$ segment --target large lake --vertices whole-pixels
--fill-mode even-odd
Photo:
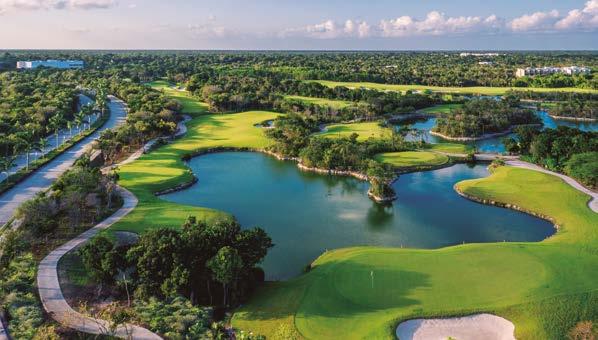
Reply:
[[[447,140],[430,134],[429,132],[436,124],[436,118],[430,118],[426,119],[419,119],[401,122],[398,126],[408,126],[411,128],[422,131],[422,136],[407,135],[406,139],[411,141],[423,139],[428,143],[436,143],[447,142]],[[558,120],[554,119],[545,111],[537,111],[537,115],[542,119],[543,127],[553,129],[559,126],[565,126],[579,129],[583,131],[598,131],[598,122],[579,122],[567,120]],[[497,153],[505,153],[505,148],[501,140],[506,136],[495,137],[468,143],[474,145],[480,152]]]
[[[200,181],[188,189],[163,196],[167,201],[212,208],[232,213],[244,227],[259,226],[266,230],[275,244],[263,263],[267,280],[288,279],[301,273],[302,269],[327,249],[361,245],[404,247],[435,248],[463,243],[505,241],[540,241],[555,232],[551,223],[519,212],[475,203],[461,197],[453,190],[453,185],[462,180],[488,176],[485,165],[468,166],[460,164],[439,170],[402,175],[393,185],[399,199],[388,207],[372,202],[366,195],[369,184],[352,178],[318,174],[300,171],[294,162],[283,162],[259,153],[243,152],[225,152],[210,154],[194,158],[188,163]]]

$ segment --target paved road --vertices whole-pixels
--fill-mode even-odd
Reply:
[[[30,163],[48,153],[64,143],[74,136],[80,133],[84,128],[83,126],[75,127],[70,130],[65,128],[59,131],[57,139],[55,134],[52,134],[47,137],[48,145],[43,152],[31,152],[29,155],[29,161]],[[21,169],[26,167],[27,162],[27,158],[26,154],[21,154],[16,157],[15,166],[9,169],[9,173],[13,173]],[[80,94],[79,97],[79,110],[83,105],[87,105],[93,103],[92,99],[84,95]],[[94,123],[99,116],[94,114],[86,116],[85,120],[90,122],[90,125]],[[6,176],[0,176],[0,182],[6,180]]]
[[[109,105],[111,112],[110,118],[103,126],[68,150],[55,158],[40,168],[34,173],[8,191],[0,195],[0,227],[10,220],[18,206],[25,201],[34,197],[37,193],[47,189],[58,177],[72,166],[75,160],[79,158],[93,141],[98,138],[101,132],[119,125],[125,121],[127,110],[125,104],[120,100],[114,97],[110,97]]]
[[[588,203],[589,208],[593,211],[598,213],[598,193],[588,189],[572,178],[563,174],[557,173],[543,168],[537,165],[522,161],[518,160],[513,160],[505,162],[507,165],[529,169],[553,175],[558,177],[564,180],[568,184],[574,188],[592,197]]]
[[[118,327],[114,333],[109,332],[110,324],[104,320],[92,318],[81,314],[71,308],[64,298],[59,282],[57,269],[60,258],[73,249],[83,244],[102,230],[109,227],[133,210],[139,201],[131,192],[118,186],[118,192],[124,200],[123,206],[114,214],[100,223],[53,251],[41,261],[38,268],[37,281],[40,299],[47,313],[58,322],[65,326],[87,333],[95,334],[114,335],[123,338],[142,339],[161,339],[161,337],[144,328],[130,324]]]

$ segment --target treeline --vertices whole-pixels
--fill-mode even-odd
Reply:
[[[64,74],[47,70],[32,72],[8,72],[0,73],[0,156],[9,157],[24,151],[32,144],[75,121],[78,102],[76,86],[76,82],[67,78]]]
[[[186,88],[209,104],[211,110],[216,112],[237,111],[253,109],[272,109],[288,112],[302,113],[314,117],[322,122],[330,122],[342,120],[360,120],[369,119],[387,113],[405,113],[433,105],[442,101],[441,97],[436,94],[421,94],[377,91],[362,88],[358,89],[351,89],[344,87],[330,88],[315,82],[308,82],[290,79],[286,75],[273,72],[247,72],[238,71],[242,74],[233,75],[229,74],[207,74],[193,75],[187,83]],[[284,98],[285,95],[293,95],[349,101],[353,104],[341,109],[320,105],[311,104]]]
[[[164,95],[145,86],[132,83],[113,80],[108,86],[110,92],[115,94],[127,104],[129,110],[126,123],[118,128],[104,131],[94,147],[101,150],[105,163],[109,164],[114,162],[127,153],[140,147],[149,140],[156,137],[173,134],[176,130],[177,121],[181,119],[180,115],[181,105],[178,101],[171,99]]]
[[[234,74],[239,71],[258,70],[269,70],[285,74],[289,77],[301,80],[314,79],[344,81],[364,81],[397,84],[418,84],[432,86],[562,86],[572,86],[598,88],[598,82],[595,75],[564,78],[559,76],[539,77],[523,80],[515,78],[516,69],[522,67],[565,66],[576,65],[594,68],[598,66],[595,52],[560,51],[556,52],[504,52],[496,56],[460,56],[459,52],[256,52],[165,51],[113,52],[89,51],[58,51],[20,52],[12,51],[0,54],[0,64],[11,67],[20,59],[83,59],[89,69],[101,69],[107,74],[123,79],[130,79],[134,82],[150,81],[164,76],[176,83],[183,82],[195,74],[225,73]],[[493,64],[479,64],[480,61],[489,61]]]
[[[558,103],[554,107],[549,107],[548,111],[550,115],[554,116],[575,118],[582,119],[598,119],[598,101],[581,101],[577,100],[575,101],[569,101]]]
[[[589,100],[594,101],[598,101],[598,94],[593,93],[571,92],[537,92],[529,91],[517,90],[515,91],[509,91],[506,95],[518,98],[522,100],[549,101],[584,101]]]
[[[554,171],[563,172],[578,180],[589,187],[598,188],[598,132],[586,132],[576,129],[562,126],[555,129],[540,130],[529,127],[520,127],[515,129],[517,138],[505,138],[505,145],[508,152],[513,153],[519,153],[525,156],[531,161]]]
[[[451,114],[445,115],[437,119],[437,125],[431,130],[449,137],[477,137],[491,133],[498,133],[507,131],[514,125],[540,124],[541,120],[532,110],[519,108],[517,99],[507,98],[505,100],[483,99],[476,99],[465,102],[463,106],[455,110]]]

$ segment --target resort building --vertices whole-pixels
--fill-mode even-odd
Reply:
[[[34,61],[17,61],[17,66],[16,64],[17,69],[34,69],[40,67],[54,68],[63,69],[82,69],[84,66],[84,62],[81,60],[36,60]]]
[[[537,75],[548,75],[558,73],[569,75],[580,74],[591,74],[591,69],[587,67],[571,66],[567,67],[542,67],[534,68],[530,67],[524,68],[520,68],[516,70],[516,77],[532,76]]]

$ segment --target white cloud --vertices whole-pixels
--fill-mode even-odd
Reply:
[[[340,24],[332,20],[327,20],[321,23],[298,28],[289,29],[285,30],[278,35],[282,37],[295,36],[304,36],[321,39],[330,39],[346,37],[355,37],[364,38],[371,35],[371,27],[367,22],[361,21],[355,21],[350,19],[341,24]]]
[[[537,31],[548,30],[552,29],[559,18],[559,13],[556,9],[548,12],[536,12],[532,14],[527,14],[517,18],[513,19],[509,24],[510,29],[516,32],[522,32]]]
[[[573,30],[577,29],[586,30],[590,30],[598,28],[598,0],[591,0],[586,2],[584,9],[576,9],[569,11],[567,15],[555,24],[555,28],[562,30]]]
[[[487,31],[495,30],[500,21],[495,15],[484,18],[473,16],[446,17],[444,14],[437,11],[433,11],[428,13],[425,19],[421,20],[407,16],[402,16],[395,19],[381,21],[379,26],[382,36],[389,37],[411,36],[418,35],[435,35],[456,34]]]
[[[116,5],[116,0],[0,0],[0,13],[10,10],[48,10],[53,9],[57,10],[66,9],[102,9],[112,7]]]
[[[220,26],[215,26],[207,24],[189,24],[186,29],[196,38],[220,38],[232,35],[232,32],[224,27]]]

